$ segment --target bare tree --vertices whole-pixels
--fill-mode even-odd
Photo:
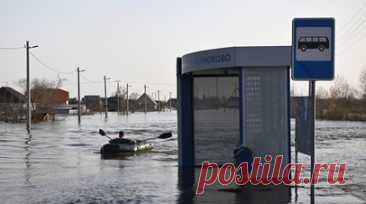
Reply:
[[[351,99],[356,97],[357,95],[357,91],[355,88],[351,87],[349,83],[342,77],[341,76],[337,76],[333,86],[330,89],[330,95],[332,98],[336,98]]]
[[[37,79],[33,79],[31,83],[31,89],[35,89],[43,87],[44,88],[58,88],[62,86],[62,83],[65,79],[58,78],[56,81],[53,81],[45,79],[41,79],[35,78]],[[21,79],[17,81],[16,84],[21,90],[25,95],[26,93],[26,79]]]
[[[324,99],[329,97],[329,95],[328,90],[323,87],[318,87],[316,91],[316,98],[319,99]]]
[[[37,109],[43,110],[48,112],[51,111],[53,106],[57,104],[56,99],[53,91],[50,91],[50,89],[53,89],[57,87],[57,81],[50,81],[46,79],[34,79],[33,81],[32,79],[31,92],[31,98],[32,104]]]
[[[65,78],[61,78],[61,77],[58,73],[56,82],[55,85],[56,83],[56,88],[58,88],[62,87],[63,81],[64,81],[68,80]]]
[[[124,98],[126,94],[126,90],[120,86],[119,85],[119,89],[118,87],[117,90],[111,95],[118,96],[121,98]]]
[[[139,96],[139,94],[135,92],[134,92],[129,95],[129,99],[133,100],[137,100]]]
[[[26,79],[21,79],[19,80],[15,83],[20,89],[22,93],[25,93],[26,91],[26,81],[27,83]]]

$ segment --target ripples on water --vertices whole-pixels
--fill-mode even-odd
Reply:
[[[182,194],[178,189],[176,125],[176,112],[164,112],[144,114],[140,113],[131,114],[128,118],[110,113],[108,121],[104,121],[104,115],[99,114],[83,117],[82,123],[79,128],[76,116],[70,116],[61,121],[34,124],[31,137],[26,134],[24,124],[14,124],[0,123],[0,195],[1,203],[99,203],[103,202],[122,203],[174,203],[179,201]],[[337,197],[346,198],[350,196],[366,201],[366,158],[365,154],[366,144],[366,123],[350,122],[334,122],[318,121],[317,126],[316,157],[319,162],[347,162],[349,169],[346,185],[329,187],[324,184],[317,186],[317,197]],[[136,154],[109,160],[100,159],[99,148],[109,140],[97,134],[100,127],[112,136],[116,136],[119,130],[124,130],[126,136],[137,139],[142,139],[157,135],[164,131],[171,130],[174,134],[174,138],[162,143],[156,140],[154,142],[155,150],[146,154]],[[308,156],[300,155],[300,161],[309,162]],[[304,188],[305,196],[308,190]]]
[[[25,134],[24,124],[9,124],[1,123],[0,128],[0,196],[2,202],[13,203],[36,203],[41,202],[60,203],[118,202],[129,202],[133,203],[144,202],[162,203],[175,200],[178,193],[176,186],[177,175],[176,134],[176,113],[160,113],[144,114],[136,113],[128,117],[111,114],[107,122],[104,121],[104,115],[97,114],[92,116],[84,116],[80,128],[77,124],[77,117],[71,116],[62,121],[34,124],[32,128],[32,136]],[[98,128],[104,129],[111,137],[116,136],[119,130],[124,130],[127,137],[142,139],[155,136],[164,131],[171,130],[174,134],[174,138],[161,144],[156,140],[151,142],[155,143],[155,150],[148,154],[131,155],[117,160],[101,160],[99,152],[101,145],[108,142],[107,138],[98,135]]]

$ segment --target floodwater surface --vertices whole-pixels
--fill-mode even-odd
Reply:
[[[197,203],[215,203],[216,192],[208,192],[204,196],[187,199],[187,193],[180,190],[178,179],[176,120],[176,112],[147,113],[132,113],[128,117],[111,113],[107,121],[102,114],[83,116],[81,126],[77,125],[77,117],[70,116],[58,121],[33,124],[31,136],[26,133],[24,124],[18,124],[0,123],[0,195],[1,203],[157,203],[184,203],[188,202]],[[366,202],[366,123],[356,122],[341,122],[317,121],[316,128],[316,159],[320,162],[348,162],[346,185],[327,186],[324,181],[316,187],[316,202],[348,202],[361,203]],[[108,142],[108,138],[98,135],[98,128],[104,129],[110,137],[116,137],[119,130],[124,130],[126,137],[138,139],[154,137],[165,131],[173,131],[173,138],[166,141],[152,140],[155,149],[149,153],[132,154],[112,159],[102,159],[99,151],[101,146]],[[219,192],[217,203],[227,202],[238,203],[238,199],[231,200],[234,192]],[[301,186],[299,190],[298,201],[308,202],[309,186]],[[300,154],[299,160],[305,163],[309,163],[309,157]],[[294,195],[290,199],[294,203]]]

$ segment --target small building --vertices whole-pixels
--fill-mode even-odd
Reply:
[[[128,99],[128,111],[131,112],[136,112],[138,109],[137,99]],[[126,103],[125,105],[127,105]]]
[[[102,109],[102,100],[100,96],[98,95],[85,95],[83,99],[83,103],[85,104],[86,108],[93,112],[97,111],[101,111]]]
[[[170,98],[169,100],[168,98],[167,104],[168,108],[172,108],[176,109],[177,105],[177,99],[175,98]]]
[[[77,105],[78,103],[77,99],[75,98],[70,98],[68,104],[71,105]]]
[[[46,105],[63,105],[68,103],[69,97],[69,92],[65,90],[58,88],[36,88],[38,89],[33,89],[31,90],[31,94],[32,102],[35,103]]]
[[[54,88],[56,89],[49,89],[49,92],[50,90],[53,94],[54,100],[54,102],[59,105],[65,104],[68,104],[69,96],[69,92],[65,90],[58,88]]]
[[[65,90],[58,88],[54,88],[56,89],[49,89],[53,96],[53,101],[55,105],[53,108],[54,109],[54,113],[59,114],[69,114],[69,112],[72,108],[73,107],[68,105],[69,99],[69,92]]]
[[[41,115],[42,116],[45,114],[68,114],[71,107],[68,106],[69,94],[69,92],[65,90],[58,88],[48,88],[38,87],[40,88],[35,88],[31,90],[31,98],[33,106],[35,109],[35,113],[33,116],[37,115]],[[34,119],[37,120],[38,122],[38,119]]]
[[[10,87],[1,87],[0,90],[0,103],[14,103],[18,104],[21,103],[25,103],[26,99],[24,95],[14,89]]]
[[[155,100],[152,99],[148,94],[144,93],[137,99],[137,107],[138,105],[137,111],[145,111],[146,108],[146,111],[153,111],[157,110],[157,105],[158,105]]]
[[[119,97],[115,96],[112,96],[108,98],[108,111],[115,112],[119,112],[117,111],[121,112],[125,111],[126,107],[126,99],[125,101],[124,97],[120,96]]]
[[[165,108],[166,104],[166,102],[161,100],[155,100],[155,101],[157,105],[157,111],[161,111]]]
[[[14,89],[10,87],[1,87],[0,90],[0,120],[5,121],[10,121],[17,122],[25,118],[25,107],[26,97],[22,94]]]

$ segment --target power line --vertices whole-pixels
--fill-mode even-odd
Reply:
[[[341,25],[340,27],[343,28],[338,35],[343,35],[346,30],[347,32],[347,26],[348,26],[352,27],[352,23],[361,19],[359,18],[363,16],[362,13],[361,12],[366,8],[366,2],[364,2],[358,10],[349,18],[347,22]],[[359,15],[360,13],[362,14],[360,15]]]
[[[348,49],[350,51],[347,53],[352,53],[354,52],[350,49],[356,46],[362,45],[363,44],[359,42],[362,42],[365,38],[366,36],[362,35],[358,36],[357,38],[353,38],[353,40],[352,40],[347,44],[349,45],[344,45],[346,46],[340,48],[338,53],[339,55],[343,55]],[[364,35],[366,32],[363,32]]]
[[[51,71],[55,72],[57,74],[61,74],[70,75],[74,73],[72,72],[64,72],[58,71],[58,70],[53,68],[45,63],[38,57],[34,54],[31,52],[30,51],[31,56],[40,64]]]
[[[366,35],[366,30],[363,30],[358,33],[351,38],[350,37],[348,41],[344,42],[343,43],[338,52],[338,54],[342,54],[346,51],[349,50],[349,53],[352,53],[351,47],[352,49],[355,46],[363,45],[363,43],[362,43],[366,38],[365,33]]]
[[[352,24],[348,24],[349,29],[341,29],[345,32],[341,32],[341,35],[338,35],[340,39],[340,40],[337,41],[337,44],[339,44],[340,49],[337,49],[337,53],[338,55],[342,55],[348,50],[350,51],[347,53],[352,53],[351,48],[356,47],[354,46],[362,45],[363,40],[365,39],[365,35],[366,33],[364,28],[365,28],[366,19],[364,13],[365,15],[366,1],[361,7],[352,17],[349,22],[352,22],[353,18],[356,21]],[[347,34],[353,36],[346,38]],[[347,26],[346,24],[345,27]]]
[[[353,36],[354,34],[358,35],[357,34],[362,32],[362,28],[363,29],[366,22],[366,18],[365,17],[358,22],[354,24],[355,26],[351,29],[348,31],[349,33],[347,34],[351,34]],[[344,33],[340,38],[340,42],[345,44],[345,43],[350,41],[353,38],[348,37],[347,39],[346,37],[346,33],[348,32]]]
[[[366,8],[366,1],[361,7],[349,20],[345,25],[340,27],[342,28],[339,33],[338,31],[337,38],[338,39],[337,44],[343,45],[344,44],[349,44],[349,41],[352,41],[352,38],[354,38],[354,35],[361,33],[364,27],[362,26],[365,24],[366,20],[365,16]],[[347,37],[348,35],[352,35],[352,37]]]
[[[81,75],[82,78],[86,81],[88,82],[86,83],[105,83],[102,81],[94,81],[89,79],[83,75]],[[85,83],[85,82],[84,81],[84,83]]]
[[[163,83],[149,82],[141,82],[133,81],[129,83],[141,84],[143,84],[147,83],[151,85],[162,86],[170,86],[168,87],[173,86],[175,87],[177,85],[174,83]]]
[[[24,47],[0,47],[0,50],[11,50],[24,49]]]

